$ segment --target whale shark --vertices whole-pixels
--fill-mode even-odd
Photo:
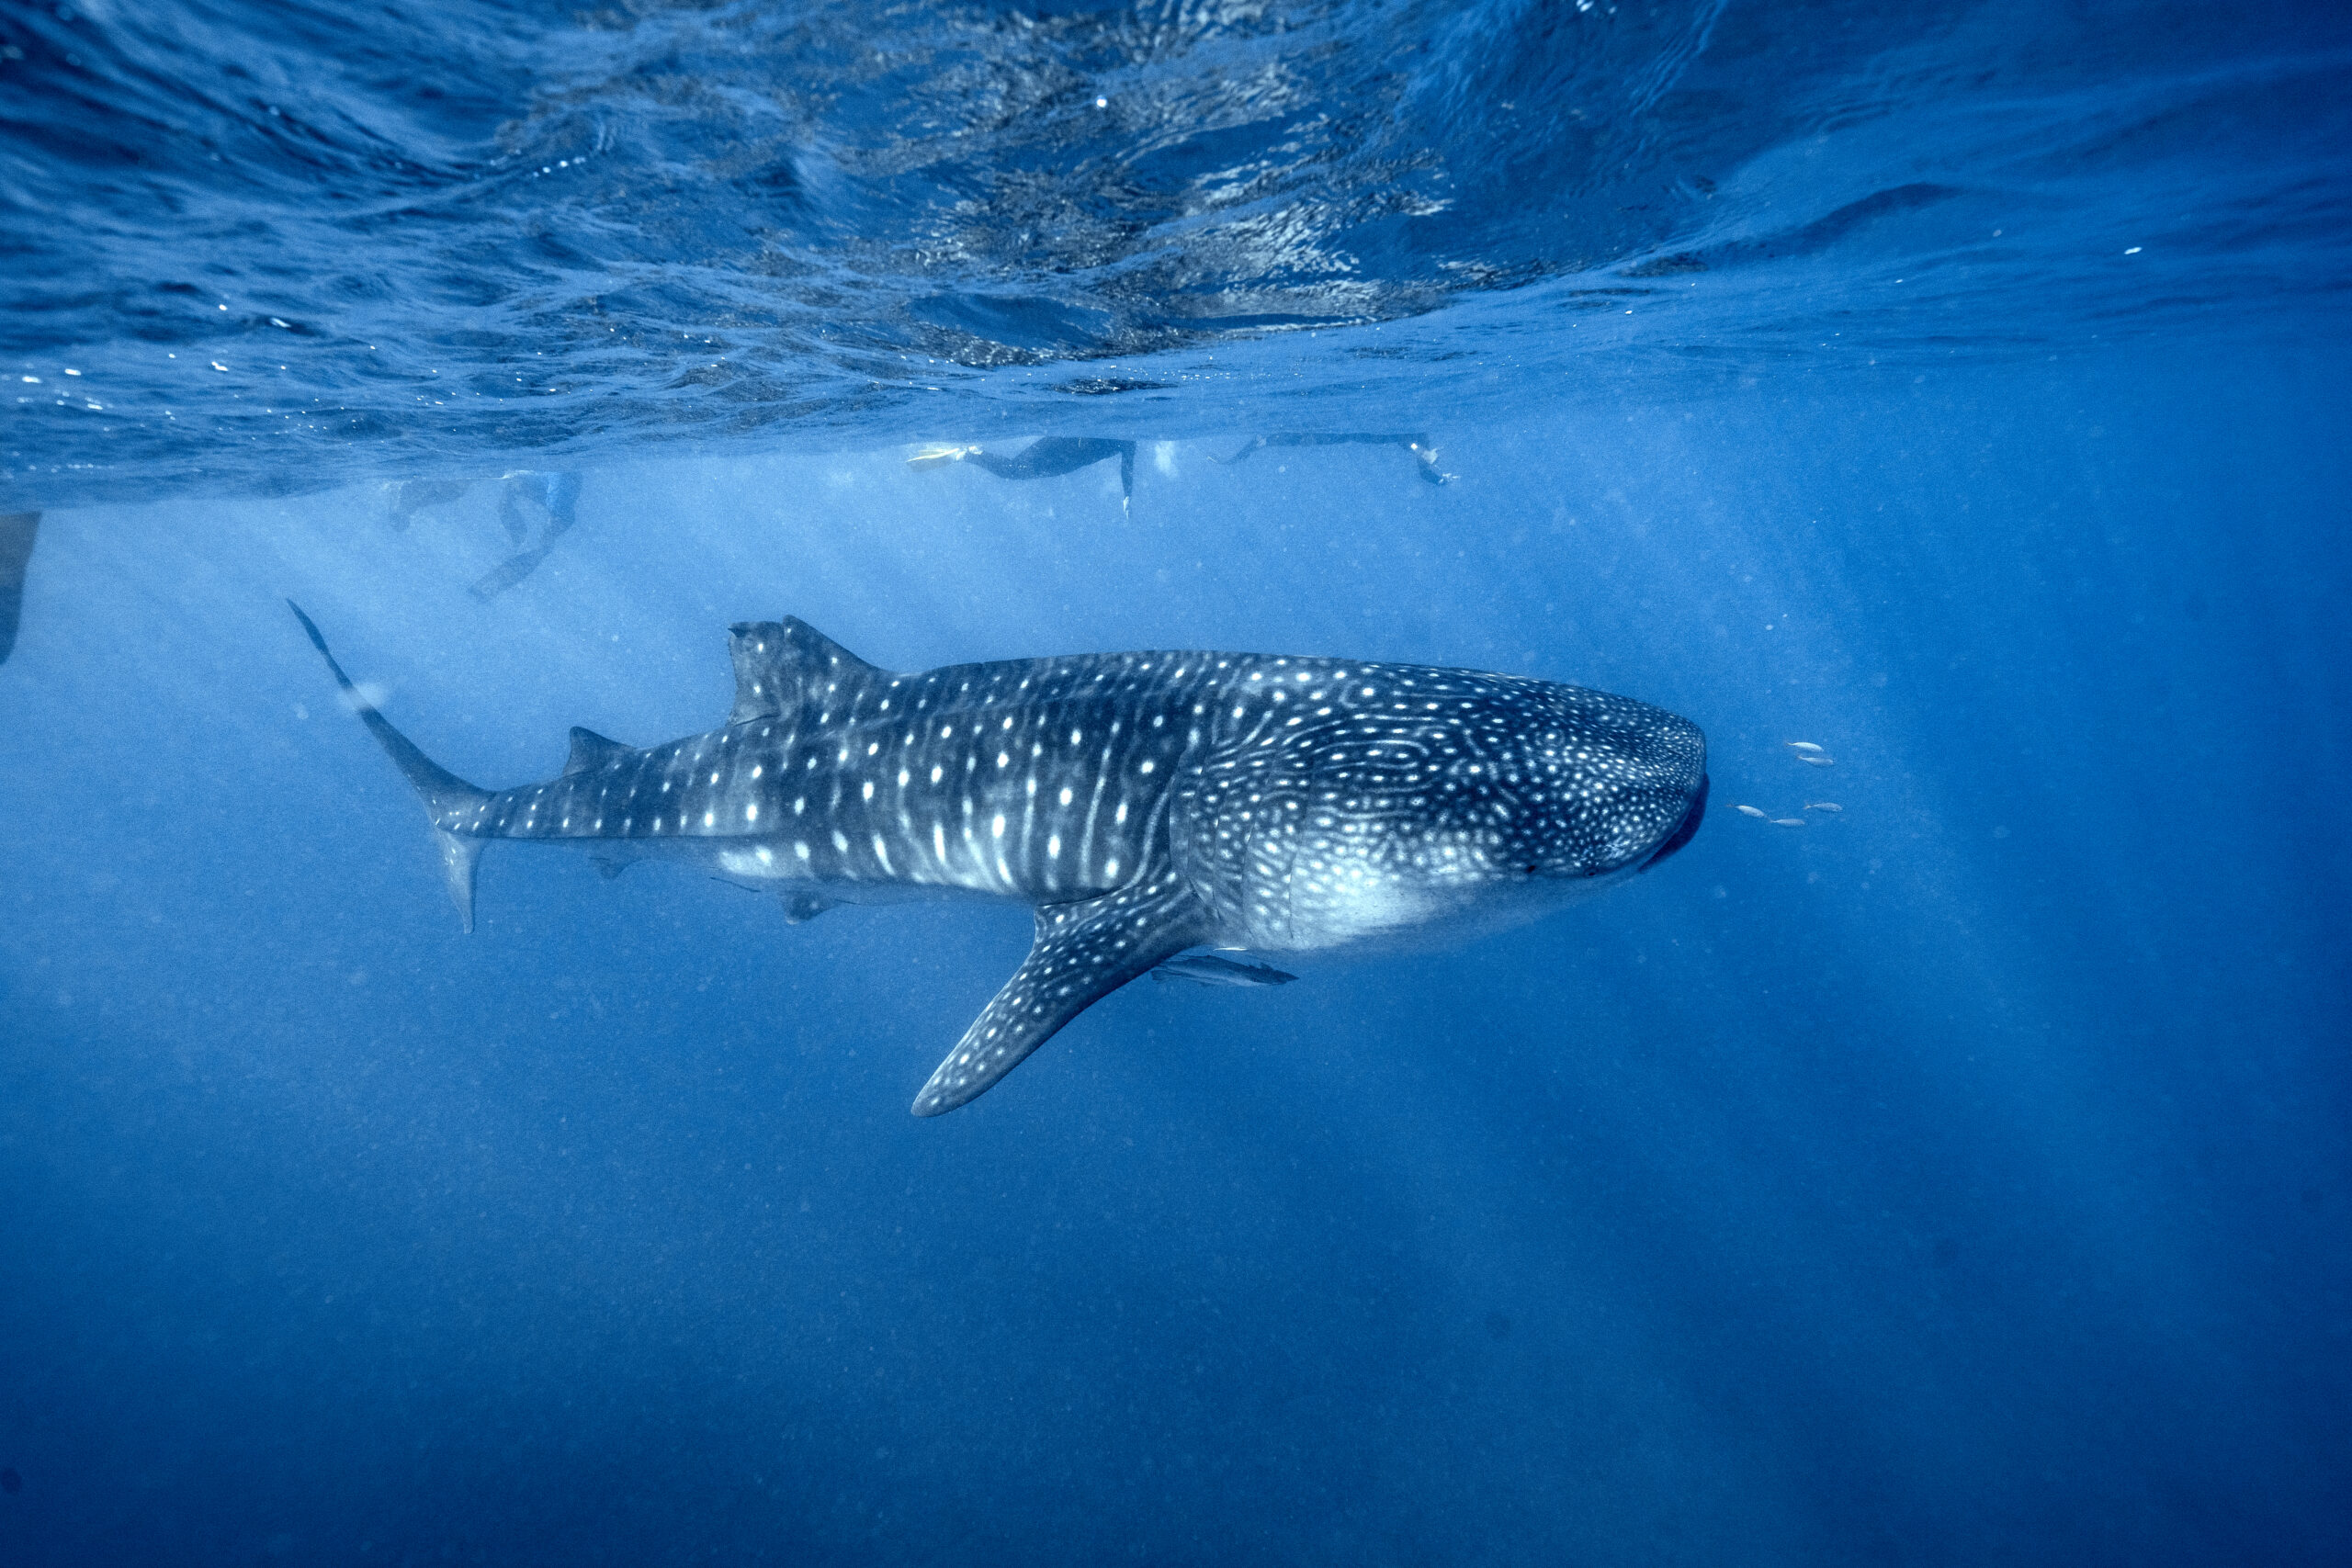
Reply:
[[[838,905],[962,895],[1023,901],[1036,911],[1033,950],[924,1083],[910,1109],[931,1117],[972,1101],[1099,998],[1195,947],[1281,953],[1414,948],[1530,919],[1653,868],[1691,840],[1708,795],[1704,735],[1689,720],[1634,699],[1533,678],[1342,659],[1194,651],[1106,653],[956,665],[908,674],[871,665],[797,617],[730,627],[736,696],[722,728],[642,749],[575,727],[564,772],[549,781],[494,792],[468,784],[428,758],[350,681],[311,618],[288,602],[343,694],[420,796],[464,929],[472,931],[477,863],[491,841],[571,845],[590,851],[607,875],[643,857],[674,858],[779,897],[787,919],[805,919]]]

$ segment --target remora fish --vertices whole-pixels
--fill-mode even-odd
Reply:
[[[732,627],[737,694],[724,728],[639,750],[576,728],[565,773],[550,782],[492,793],[460,780],[428,759],[353,686],[308,616],[294,609],[345,694],[423,798],[455,902],[470,931],[476,861],[493,839],[587,847],[609,868],[642,855],[673,855],[779,894],[800,919],[835,904],[963,893],[1010,898],[1036,907],[1033,951],[926,1082],[911,1110],[933,1116],[974,1100],[1094,1001],[1189,948],[1207,944],[1272,953],[1359,948],[1515,923],[1626,879],[1679,850],[1699,829],[1707,794],[1704,738],[1694,725],[1650,705],[1583,688],[1453,669],[1216,652],[1115,653],[974,664],[902,674],[873,667],[796,618]]]
[[[1155,981],[1186,981],[1214,987],[1275,987],[1294,982],[1298,976],[1272,967],[1222,958],[1214,954],[1192,954],[1171,958],[1149,971]]]

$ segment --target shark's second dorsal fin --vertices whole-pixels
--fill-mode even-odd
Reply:
[[[565,777],[591,771],[612,759],[631,750],[624,744],[576,725],[570,729],[570,750],[563,772]]]
[[[727,720],[730,726],[766,716],[779,716],[803,704],[813,685],[819,694],[826,688],[888,678],[888,672],[869,664],[804,622],[790,616],[779,622],[740,623],[730,626],[730,646],[737,682],[735,700]]]

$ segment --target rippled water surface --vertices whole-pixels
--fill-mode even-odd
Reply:
[[[19,381],[0,479],[17,500],[298,490],[530,452],[574,465],[682,436],[849,445],[1016,427],[1172,434],[1262,421],[1269,398],[1306,396],[1343,423],[1419,400],[1499,410],[1527,395],[1641,396],[1767,367],[1924,365],[2078,351],[2094,339],[2212,329],[2245,310],[2340,310],[2351,128],[2345,29],[2327,7],[1610,4],[1173,5],[1108,13],[1080,7],[499,4],[368,7],[102,1],[0,16],[0,347]]]

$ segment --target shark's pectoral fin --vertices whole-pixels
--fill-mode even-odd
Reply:
[[[977,1098],[1092,1003],[1183,949],[1206,940],[1207,915],[1182,880],[1171,875],[1086,901],[1039,908],[1034,946],[1026,961],[984,1010],[925,1085],[910,1108],[917,1116],[938,1115]]]

